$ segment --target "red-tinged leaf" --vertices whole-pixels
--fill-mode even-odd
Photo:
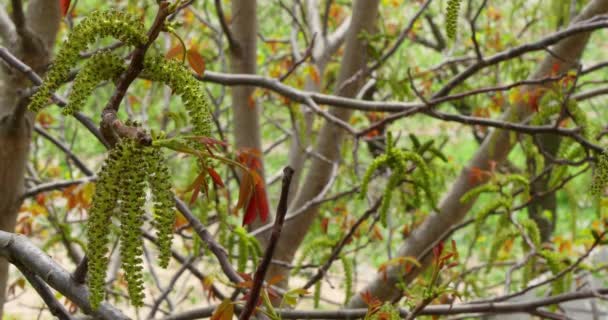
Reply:
[[[554,62],[552,66],[552,73],[553,75],[557,75],[558,74],[560,69],[560,65],[559,62]]]
[[[254,195],[256,198],[257,210],[258,208],[259,215],[262,222],[266,222],[268,218],[269,213],[269,209],[265,189],[262,183],[258,183],[256,186]]]
[[[219,174],[212,168],[207,168],[207,170],[209,174],[215,185],[221,188],[224,188],[225,186]]]
[[[234,307],[232,301],[229,299],[224,299],[218,306],[211,316],[210,320],[229,320],[233,319],[234,311]]]
[[[315,84],[320,85],[320,81],[321,81],[319,73],[315,65],[309,65],[309,74],[310,78]]]
[[[256,105],[256,102],[254,97],[252,96],[254,95],[250,95],[248,98],[248,106],[250,109],[254,109]]]
[[[252,177],[250,173],[249,172],[245,172],[242,177],[240,184],[239,197],[237,202],[236,209],[237,210],[244,207],[246,203],[251,197],[253,190],[253,186],[254,188]]]
[[[188,138],[199,142],[208,146],[212,146],[215,147],[216,145],[227,146],[229,145],[224,141],[218,140],[213,138],[202,136],[197,136],[195,137]]]
[[[470,184],[474,184],[482,182],[484,180],[484,176],[486,173],[485,171],[477,167],[472,167],[469,174],[469,182]]]
[[[196,73],[200,75],[203,75],[205,71],[205,62],[203,58],[197,51],[193,49],[189,49],[187,52],[186,56],[189,64]]]
[[[165,56],[166,59],[174,59],[172,58],[182,59],[183,55],[183,51],[184,49],[182,45],[181,44],[177,44],[177,45],[170,49]]]
[[[272,286],[278,283],[284,279],[284,276],[282,275],[276,275],[267,281],[269,286]]]
[[[251,281],[252,283],[253,279],[253,278],[251,274],[250,273],[238,272],[237,272],[240,276],[243,279],[247,281]]]
[[[66,16],[69,9],[71,0],[61,0],[59,1],[60,5],[60,9],[63,17],[64,16],[65,17]]]
[[[197,177],[190,187],[187,188],[187,190],[193,190],[189,204],[192,205],[196,200],[200,192],[201,186],[204,186],[205,190],[207,190],[207,187],[205,179],[207,172],[208,171],[203,170]]]
[[[328,230],[329,218],[326,218],[326,217],[321,220],[321,229],[324,234],[327,234]]]
[[[249,201],[245,214],[243,218],[243,225],[248,225],[252,223],[255,220],[257,211],[258,204],[257,203],[257,198],[256,196],[252,196]]]

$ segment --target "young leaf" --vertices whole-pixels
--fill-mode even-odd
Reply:
[[[60,0],[60,8],[62,15],[63,16],[65,17],[67,15],[70,5],[71,0]]]
[[[220,305],[218,305],[218,306],[212,315],[210,319],[211,320],[229,320],[233,319],[234,311],[234,307],[231,300],[229,299],[224,299]]]
[[[269,214],[269,210],[267,201],[266,192],[263,184],[262,183],[258,183],[255,188],[255,192],[254,195],[257,199],[256,200],[257,208],[259,212],[260,218],[262,222],[266,222]]]
[[[177,45],[170,49],[165,56],[166,59],[181,58],[183,55],[183,47],[181,44],[177,44]]]
[[[197,51],[193,49],[189,49],[186,56],[189,64],[196,73],[200,75],[203,75],[205,71],[205,62],[203,58]]]
[[[190,187],[187,188],[187,190],[193,190],[190,201],[190,204],[193,204],[196,200],[200,191],[202,185],[205,189],[205,193],[207,194],[207,186],[205,178],[207,173],[207,171],[203,170],[197,177]]]
[[[221,188],[225,188],[223,187],[225,186],[219,174],[212,168],[207,168],[207,170],[209,174],[215,185],[216,185]]]
[[[253,222],[255,219],[257,211],[258,203],[257,205],[258,198],[254,195],[250,197],[249,203],[246,210],[245,214],[243,218],[243,225],[247,225]]]

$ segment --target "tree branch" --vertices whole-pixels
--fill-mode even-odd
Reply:
[[[73,318],[70,314],[65,308],[55,297],[53,293],[39,277],[24,266],[16,262],[15,265],[20,271],[40,296],[48,307],[51,314],[60,319],[61,320],[72,320]]]
[[[269,266],[270,266],[274,251],[278,243],[287,211],[289,189],[294,170],[289,167],[285,167],[283,171],[284,174],[282,184],[282,189],[278,206],[277,207],[277,212],[272,231],[264,256],[254,275],[253,284],[247,301],[244,308],[239,317],[239,320],[248,320],[253,313],[257,304],[263,284],[265,276]]]
[[[106,302],[102,303],[97,311],[93,310],[88,299],[89,295],[88,289],[86,286],[76,283],[68,272],[59,265],[49,256],[29,241],[26,237],[3,231],[0,231],[0,255],[6,258],[14,264],[26,265],[30,271],[56,290],[68,298],[82,309],[85,313],[97,316],[103,319],[111,320],[120,319],[130,319],[119,310],[114,308]]]

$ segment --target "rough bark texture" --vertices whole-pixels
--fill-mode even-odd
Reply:
[[[475,167],[484,170],[488,170],[492,161],[500,164],[505,160],[512,148],[514,140],[510,138],[510,132],[502,130],[494,130],[490,136],[486,138],[470,162],[463,170],[439,205],[439,212],[431,215],[416,229],[412,232],[399,251],[399,256],[417,257],[426,267],[430,259],[430,255],[420,257],[426,250],[431,247],[454,225],[462,220],[474,202],[461,203],[460,199],[467,191],[485,181],[477,181],[472,184],[469,178],[471,168]],[[560,42],[551,49],[552,54],[548,55],[540,65],[537,71],[530,78],[537,79],[550,75],[554,63],[558,63],[560,73],[568,70],[574,66],[580,58],[589,38],[589,34],[578,34],[578,35],[565,39]],[[420,273],[420,267],[405,275],[401,272],[400,268],[392,268],[386,272],[386,278],[380,274],[360,292],[368,292],[373,296],[385,301],[400,297],[402,293],[395,285],[400,282],[409,283]],[[574,22],[581,21],[608,11],[608,0],[592,0]],[[512,106],[503,116],[503,120],[517,121],[526,117],[533,111],[526,103],[519,103]],[[349,302],[348,307],[362,307],[366,306],[359,293]],[[522,90],[534,90],[534,86],[528,86]],[[562,60],[555,58],[559,56]]]
[[[337,88],[358,71],[366,66],[366,44],[360,36],[362,32],[373,33],[378,11],[378,0],[359,0],[354,2],[350,28],[347,34],[345,51],[337,83]],[[287,223],[284,228],[283,237],[277,248],[275,259],[291,262],[299,246],[318,212],[319,206],[313,206]],[[318,195],[329,181],[332,169],[332,164],[318,157],[314,157],[300,189],[295,197],[290,209],[299,208]],[[329,160],[335,161],[339,159],[341,144],[344,133],[343,129],[329,122],[325,122],[319,133],[314,151]],[[282,285],[286,285],[289,274],[289,270],[274,263],[267,274],[267,280],[277,275],[282,275],[284,279]],[[346,86],[336,94],[346,97],[354,97],[362,83],[362,79]],[[335,116],[346,121],[350,118],[352,111],[345,109],[332,109],[331,113]]]
[[[13,232],[16,222],[17,212],[21,204],[19,199],[24,189],[24,177],[34,116],[24,109],[27,105],[27,99],[23,99],[20,92],[31,85],[22,74],[10,70],[2,66],[0,77],[0,214],[0,230]],[[15,55],[28,64],[38,73],[43,73],[50,59],[50,55],[59,26],[60,18],[59,1],[37,0],[30,0],[26,15],[25,26],[30,32],[22,32],[9,28],[2,31],[9,35],[4,38],[4,42]],[[4,258],[0,258],[0,319],[5,300],[8,272],[8,263]]]
[[[231,51],[231,72],[237,74],[255,74],[257,69],[257,33],[258,27],[256,11],[257,4],[257,0],[236,0],[232,2],[232,23],[231,30],[234,41],[236,45]],[[237,150],[249,149],[262,150],[260,134],[260,109],[253,97],[255,88],[250,86],[236,86],[232,88],[232,104],[233,120],[232,124],[233,128],[235,143],[234,148]],[[254,228],[263,224],[258,217],[251,226]],[[258,171],[263,179],[264,175],[263,161],[260,161],[262,168]]]

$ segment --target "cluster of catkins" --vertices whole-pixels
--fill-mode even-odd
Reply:
[[[374,159],[367,169],[362,181],[360,194],[362,197],[367,194],[367,189],[370,182],[375,171],[384,166],[390,168],[392,173],[386,185],[379,213],[383,225],[387,226],[387,214],[392,197],[393,192],[403,180],[411,168],[410,163],[416,166],[419,170],[421,174],[420,176],[412,175],[412,182],[417,193],[419,188],[423,190],[430,205],[434,206],[436,201],[435,196],[430,187],[432,176],[431,172],[425,160],[417,152],[396,148],[393,145],[392,135],[388,133],[385,153]]]
[[[91,303],[96,308],[104,298],[104,283],[107,266],[112,217],[116,217],[120,222],[120,250],[125,279],[128,285],[128,291],[133,305],[141,306],[143,302],[142,255],[142,245],[141,229],[144,223],[146,196],[148,189],[154,204],[152,225],[156,228],[159,250],[158,262],[161,267],[167,267],[171,254],[172,231],[175,215],[173,195],[171,189],[169,169],[159,148],[142,146],[133,141],[124,139],[110,151],[100,173],[89,214],[88,233],[89,284],[91,292]]]
[[[158,258],[160,267],[166,267],[170,259],[175,213],[173,195],[171,191],[170,174],[161,150],[153,146],[144,146],[125,138],[111,150],[99,174],[88,222],[88,278],[91,305],[96,309],[104,299],[104,288],[108,259],[109,244],[113,217],[120,222],[119,236],[122,265],[132,305],[140,306],[144,303],[141,229],[144,223],[146,198],[149,193],[154,204],[152,224],[157,229],[157,240],[160,253]],[[109,36],[117,39],[126,45],[138,46],[143,44],[148,40],[141,19],[118,10],[96,11],[82,20],[67,37],[49,70],[43,83],[32,98],[29,109],[36,112],[47,106],[51,96],[69,77],[70,71],[78,62],[80,53],[99,38]],[[198,136],[209,136],[212,126],[209,100],[203,88],[182,63],[165,59],[160,53],[148,52],[145,58],[142,75],[151,80],[164,83],[180,96],[190,117],[194,134]],[[127,67],[122,57],[109,51],[100,51],[85,62],[74,80],[69,102],[63,110],[64,114],[71,115],[82,109],[87,99],[100,82],[117,80]]]

